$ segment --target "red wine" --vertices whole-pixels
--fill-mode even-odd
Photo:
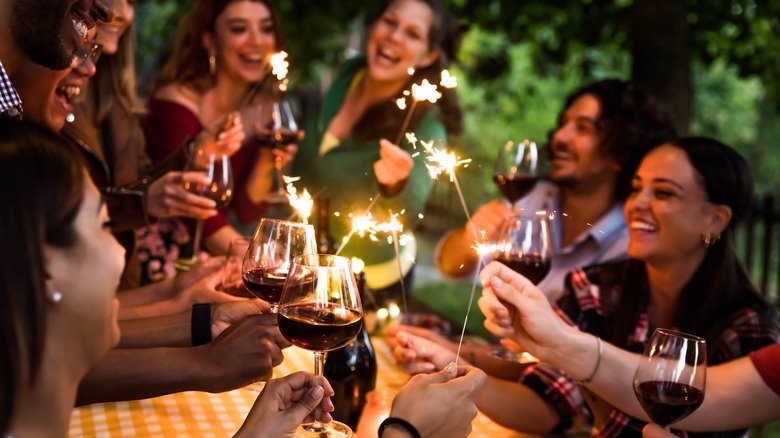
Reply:
[[[246,287],[242,282],[238,282],[228,285],[224,285],[220,286],[220,290],[228,294],[235,296],[247,298],[253,298],[255,297]]]
[[[312,302],[305,302],[283,307],[279,310],[278,319],[279,328],[284,337],[289,340],[292,344],[304,349],[316,351],[327,351],[339,348],[345,345],[355,338],[362,325],[362,318],[358,311],[346,307],[329,304],[324,307]]]
[[[263,134],[256,137],[260,145],[267,146],[274,148],[280,148],[298,141],[298,134],[296,131],[282,130],[275,133]]]
[[[277,304],[280,300],[286,279],[287,273],[278,269],[276,266],[272,268],[259,268],[248,270],[248,272],[242,274],[243,283],[250,292],[256,296],[272,304]]]
[[[184,184],[185,189],[192,193],[212,200],[217,203],[216,209],[224,208],[229,205],[233,195],[232,187],[221,187],[218,182],[213,182],[210,184],[197,184],[186,182]]]
[[[501,174],[496,174],[493,178],[503,196],[509,200],[513,204],[531,191],[539,179],[538,177],[524,176],[512,174],[505,175]]]
[[[523,258],[508,257],[501,253],[496,259],[507,266],[514,271],[528,278],[532,283],[536,285],[544,279],[551,269],[551,263],[549,258],[543,258],[538,254],[526,254]]]
[[[700,406],[703,400],[703,394],[701,390],[685,384],[665,381],[646,381],[634,387],[638,400],[653,422],[666,426],[671,424],[688,416]]]

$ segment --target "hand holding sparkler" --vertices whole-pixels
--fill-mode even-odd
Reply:
[[[385,139],[380,139],[380,159],[374,163],[373,167],[382,195],[389,198],[399,193],[403,188],[414,166],[414,162],[412,157],[408,152]]]

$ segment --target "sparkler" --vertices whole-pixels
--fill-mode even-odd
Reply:
[[[272,74],[276,77],[279,82],[279,91],[287,91],[287,78],[289,63],[286,59],[288,55],[286,52],[282,51],[277,53],[272,54],[269,61],[272,69]]]
[[[437,86],[424,79],[421,84],[413,84],[411,93],[413,100],[404,120],[398,135],[393,144],[398,144],[406,130],[417,105],[420,101],[428,101],[431,103],[436,103],[441,96],[441,93],[437,91]],[[403,111],[406,107],[406,98],[401,98],[396,101],[397,106]]]
[[[297,189],[293,183],[301,179],[299,177],[282,176],[286,185],[289,203],[296,211],[301,218],[304,224],[308,224],[308,219],[311,215],[313,204],[313,199],[306,188],[304,188],[302,194],[298,196]]]

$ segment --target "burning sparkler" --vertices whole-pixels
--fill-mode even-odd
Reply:
[[[302,194],[298,196],[297,189],[293,183],[301,179],[299,177],[282,176],[286,185],[289,203],[296,211],[301,218],[304,224],[308,224],[308,219],[311,215],[313,204],[313,199],[306,188],[304,188]]]
[[[425,101],[435,104],[442,95],[437,89],[437,85],[430,83],[426,78],[419,84],[413,84],[410,91],[406,89],[403,93],[405,97],[411,95],[413,99],[394,144],[398,144],[406,130],[414,112],[418,102]],[[446,70],[441,71],[441,80],[439,85],[445,88],[451,89],[457,87],[457,79]],[[406,98],[403,97],[396,100],[396,104],[403,112],[407,107]],[[408,74],[412,75],[415,71],[411,68]]]
[[[286,52],[282,51],[281,52],[275,53],[270,57],[270,63],[272,70],[272,74],[276,77],[279,82],[279,91],[286,91],[287,87],[287,78],[289,63],[286,59],[288,55]]]

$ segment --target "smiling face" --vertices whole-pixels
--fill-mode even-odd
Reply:
[[[137,0],[120,0],[116,17],[111,22],[107,23],[101,21],[97,23],[97,42],[103,46],[103,53],[106,55],[115,55],[119,46],[119,40],[124,34],[133,22]]]
[[[73,110],[71,100],[79,95],[88,78],[94,76],[96,71],[94,61],[88,57],[84,62],[77,66],[62,70],[51,70],[34,63],[29,62],[16,71],[11,78],[24,104],[24,118],[45,126],[54,131],[59,131],[64,126],[67,115]],[[93,45],[92,41],[88,41],[83,48],[91,48]],[[79,64],[75,58],[71,65]]]
[[[706,250],[702,242],[702,236],[708,231],[720,233],[729,221],[722,216],[725,206],[718,206],[708,201],[701,176],[696,172],[687,155],[682,149],[671,145],[662,145],[649,153],[641,163],[632,181],[632,191],[624,206],[624,213],[630,236],[628,251],[630,257],[657,264],[671,263],[677,260],[703,258]]]
[[[552,165],[549,177],[555,183],[566,186],[571,186],[601,183],[609,179],[613,179],[619,169],[619,167],[613,158],[605,155],[602,151],[600,146],[604,136],[597,126],[600,114],[600,106],[599,101],[594,95],[584,94],[578,98],[565,110],[551,139]]]
[[[247,0],[241,0],[229,4],[215,20],[215,32],[204,35],[204,45],[208,54],[216,56],[218,77],[225,77],[231,80],[248,84],[259,81],[268,71],[267,67],[269,58],[276,48],[275,25],[270,11],[263,3]]]
[[[408,69],[425,67],[435,61],[437,54],[436,50],[431,50],[429,38],[434,17],[432,9],[425,3],[415,0],[397,0],[390,5],[373,25],[367,46],[368,74],[375,80],[381,82],[404,82],[409,78]]]
[[[84,196],[73,225],[76,236],[76,243],[68,248],[47,247],[47,269],[51,276],[51,283],[63,296],[62,301],[50,311],[67,322],[67,339],[78,339],[88,360],[94,361],[119,341],[120,334],[117,318],[119,303],[116,297],[116,291],[124,266],[124,250],[111,233],[107,209],[97,189],[85,172],[85,189]]]

